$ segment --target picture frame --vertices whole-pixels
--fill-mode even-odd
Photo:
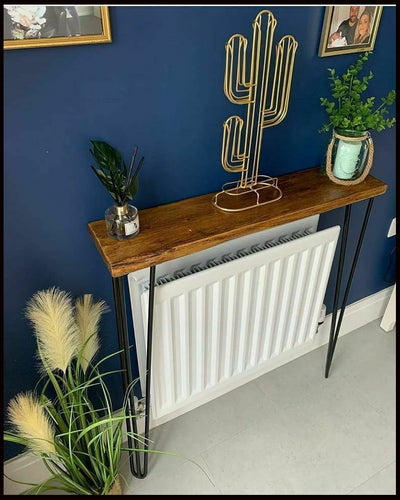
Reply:
[[[79,5],[75,6],[41,5],[3,5],[3,20],[4,24],[3,35],[3,50],[85,44],[107,43],[112,42],[108,6]]]
[[[323,57],[357,52],[372,51],[374,47],[383,8],[382,6],[370,6],[372,5],[358,6],[341,5],[339,6],[330,6],[325,8],[325,12],[319,47],[318,56]]]

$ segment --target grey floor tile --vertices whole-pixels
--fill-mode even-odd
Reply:
[[[195,458],[195,463],[190,462],[186,462],[171,468],[167,471],[158,472],[151,470],[146,478],[142,479],[134,479],[130,480],[129,485],[124,487],[123,495],[144,495],[148,494],[161,495],[171,495],[175,494],[184,495],[198,494],[205,495],[219,495],[220,492],[213,482],[212,476],[208,470],[206,465],[200,456]]]
[[[396,350],[396,336],[394,332],[386,332],[380,329],[378,320],[343,338],[338,346],[338,356],[335,360],[335,372],[346,379],[347,383],[364,394],[368,401],[394,425],[395,411],[395,398],[396,362],[395,358]]]
[[[300,407],[292,407],[284,411],[279,409],[241,433],[201,454],[215,477],[216,484],[223,494],[322,494],[343,494],[367,479],[380,468],[393,460],[395,455],[393,433],[379,427],[378,414],[370,409],[372,423],[354,422],[350,423],[344,418],[338,421],[325,419],[318,413],[310,414],[307,409]],[[370,440],[371,432],[375,439]]]
[[[128,477],[128,494],[379,494],[393,494],[395,484],[395,331],[385,332],[379,328],[378,320],[339,339],[329,378],[324,377],[326,346],[300,357],[225,395],[152,430],[151,437],[154,441],[154,448],[178,453],[182,458],[159,455],[149,456],[149,475],[143,481]],[[200,468],[185,459],[194,459],[208,471],[211,482]]]
[[[396,463],[394,462],[377,473],[368,480],[349,492],[350,495],[396,495]]]
[[[151,430],[150,437],[154,443],[152,447],[158,450],[177,454],[178,458],[160,454],[149,456],[149,467],[160,472],[188,459],[192,459],[202,452],[248,427],[253,422],[258,420],[260,416],[266,413],[270,405],[260,389],[253,381],[214,400]]]

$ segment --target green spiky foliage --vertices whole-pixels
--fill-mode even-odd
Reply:
[[[136,145],[134,149],[130,164],[129,169],[122,158],[121,154],[113,147],[104,141],[90,140],[93,147],[90,151],[97,163],[98,169],[91,165],[92,169],[100,181],[107,190],[118,206],[122,206],[135,197],[138,187],[138,181],[137,177],[144,160],[143,156],[134,169],[134,165],[138,149]]]
[[[358,58],[355,64],[349,66],[342,76],[337,75],[335,69],[328,68],[329,74],[330,85],[333,101],[326,98],[320,98],[321,106],[324,107],[329,119],[328,123],[324,124],[322,128],[319,132],[328,131],[331,129],[344,129],[363,132],[370,130],[382,131],[387,127],[392,127],[396,121],[394,117],[390,119],[385,116],[388,112],[387,106],[391,106],[395,102],[396,96],[396,90],[391,90],[386,97],[381,98],[381,105],[375,103],[375,97],[368,97],[363,100],[361,95],[367,90],[370,80],[375,76],[371,70],[368,74],[361,77],[360,74],[363,68],[364,64],[372,54],[372,52],[364,52]]]
[[[100,315],[108,309],[103,301],[94,302],[86,295],[83,301],[78,299],[74,305],[69,294],[54,287],[36,293],[28,303],[27,316],[31,321],[35,331],[41,376],[33,391],[19,394],[8,403],[8,429],[3,433],[4,440],[25,446],[29,452],[41,458],[49,472],[49,478],[39,483],[21,483],[29,487],[24,494],[42,494],[47,491],[59,490],[78,495],[108,495],[117,477],[123,479],[119,469],[122,452],[131,452],[135,450],[179,456],[175,454],[150,449],[148,440],[141,435],[128,431],[124,424],[135,417],[130,414],[128,398],[135,380],[125,393],[122,407],[117,412],[113,408],[107,379],[121,370],[103,371],[104,363],[119,352],[108,355],[96,362],[97,346],[90,348],[93,337],[97,337]],[[126,446],[128,436],[132,438],[133,448]]]

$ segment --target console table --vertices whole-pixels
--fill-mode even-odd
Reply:
[[[142,445],[134,438],[129,439],[129,446],[139,450],[130,453],[130,465],[132,474],[141,479],[147,475],[148,465],[147,441],[150,421],[150,392],[155,276],[156,266],[163,262],[197,252],[235,238],[342,207],[345,211],[334,297],[331,326],[326,359],[325,377],[328,377],[353,277],[373,203],[375,197],[386,193],[387,185],[369,174],[362,183],[346,186],[333,183],[315,167],[278,177],[278,184],[284,195],[279,201],[240,212],[222,212],[211,203],[215,192],[147,209],[140,210],[140,233],[130,240],[118,241],[108,236],[104,219],[88,223],[90,234],[108,269],[112,279],[122,375],[124,392],[131,386],[132,378],[124,282],[124,277],[131,272],[150,267],[148,324],[147,329],[147,347],[145,396],[145,424],[144,435],[146,443]],[[364,218],[348,278],[338,318],[338,308],[352,204],[368,199]],[[129,415],[138,415],[131,389],[129,400]],[[128,420],[128,430],[137,434],[136,417]]]

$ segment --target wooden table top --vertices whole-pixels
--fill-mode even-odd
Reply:
[[[108,236],[104,219],[88,223],[90,233],[112,277],[121,277],[131,272],[199,251],[213,246],[228,240],[328,211],[386,193],[387,185],[369,174],[362,183],[346,186],[333,183],[321,173],[318,166],[278,177],[278,185],[283,193],[283,197],[275,202],[240,212],[225,212],[215,207],[212,203],[213,193],[203,195],[145,209],[139,211],[140,233],[131,239],[120,241]]]

